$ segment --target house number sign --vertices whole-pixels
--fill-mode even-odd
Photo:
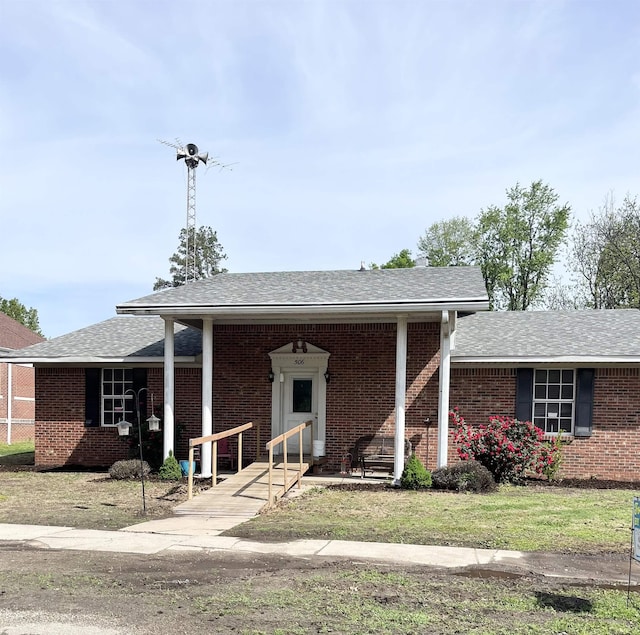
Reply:
[[[294,365],[299,366],[304,366],[305,362],[306,361],[302,358],[296,358],[294,361]]]

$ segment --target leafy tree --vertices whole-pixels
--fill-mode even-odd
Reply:
[[[502,208],[493,206],[481,211],[478,220],[479,243],[478,248],[478,263],[481,267],[492,309],[524,310],[541,297],[559,249],[565,238],[569,222],[570,208],[567,204],[561,206],[557,204],[559,197],[551,187],[539,180],[534,182],[525,190],[518,184],[507,191],[508,203]]]
[[[437,267],[448,266],[472,265],[476,263],[477,247],[477,232],[472,221],[465,217],[460,216],[434,223],[426,229],[425,234],[418,240],[418,250],[426,257],[428,265]]]
[[[578,295],[583,305],[592,308],[603,309],[631,307],[640,309],[640,208],[636,199],[627,195],[620,206],[616,207],[613,196],[607,196],[604,204],[597,213],[592,215],[589,222],[582,224],[576,224],[573,237],[573,244],[568,264],[577,280]]]
[[[370,263],[370,269],[385,269],[408,268],[413,268],[417,264],[411,255],[411,250],[407,249],[403,249],[398,253],[393,255],[393,257],[386,263],[380,266],[374,263]]]
[[[195,235],[195,263],[191,263],[188,280],[207,278],[219,273],[223,273],[228,270],[221,267],[221,262],[227,258],[222,246],[218,241],[217,234],[211,227],[204,226],[195,231],[190,228],[189,245],[192,245]],[[154,291],[166,288],[180,286],[185,283],[185,269],[187,249],[187,231],[184,227],[180,232],[178,250],[169,258],[171,280],[156,278],[153,288]]]
[[[23,325],[37,334],[43,336],[40,327],[38,313],[35,308],[28,308],[16,298],[10,299],[5,299],[0,296],[0,311]]]

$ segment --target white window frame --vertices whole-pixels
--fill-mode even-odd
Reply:
[[[577,371],[573,368],[534,368],[533,382],[532,423],[543,430],[545,436],[570,435],[574,434],[576,397],[576,381]],[[559,372],[559,382],[549,382],[550,373]],[[550,387],[558,386],[558,397],[549,396]],[[567,371],[571,373],[572,382],[564,381],[564,375]],[[563,396],[568,386],[571,386],[571,397]],[[540,372],[545,372],[545,381],[537,381]],[[537,396],[541,391],[536,389],[544,386],[545,397]],[[570,415],[566,414],[566,405],[570,405]],[[544,416],[539,412],[544,405]],[[564,405],[565,414],[562,413]]]
[[[101,425],[105,427],[115,427],[120,420],[125,419],[132,421],[134,405],[133,394],[124,392],[133,388],[133,370],[129,368],[118,367],[101,369],[101,388],[100,409]]]

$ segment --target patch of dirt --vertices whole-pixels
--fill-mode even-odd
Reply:
[[[461,570],[444,570],[433,567],[367,564],[347,558],[296,558],[287,556],[216,552],[178,552],[150,556],[97,552],[45,551],[5,542],[0,549],[0,630],[8,635],[88,632],[104,635],[142,635],[161,633],[362,633],[385,632],[391,635],[425,631],[434,635],[468,631],[470,615],[484,625],[484,632],[526,632],[520,628],[532,623],[542,624],[564,613],[570,614],[587,605],[589,586],[577,586],[568,580],[546,578],[532,574],[516,574],[506,569],[477,567]],[[540,597],[545,601],[537,608],[522,610],[516,615],[492,601],[486,604],[485,597]],[[409,616],[434,615],[428,629],[409,627]],[[371,619],[371,606],[376,606],[388,622],[361,623],[357,620]],[[544,611],[551,601],[555,612]],[[10,630],[17,622],[24,630]],[[395,614],[403,618],[394,624]]]

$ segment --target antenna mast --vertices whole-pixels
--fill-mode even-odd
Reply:
[[[208,153],[200,153],[198,148],[194,143],[189,143],[182,147],[177,148],[176,160],[184,159],[188,170],[187,197],[186,235],[185,246],[186,250],[185,257],[185,271],[184,280],[185,284],[196,280],[196,169],[200,162],[206,164],[208,160]]]
[[[177,138],[175,143],[159,140],[163,144],[176,149],[176,160],[184,159],[188,171],[187,190],[187,206],[186,229],[184,279],[184,284],[197,280],[196,255],[197,251],[196,240],[196,169],[200,163],[210,166],[217,165],[222,169],[231,167],[221,163],[214,158],[209,158],[208,152],[199,152],[197,145],[190,143],[185,145]]]

